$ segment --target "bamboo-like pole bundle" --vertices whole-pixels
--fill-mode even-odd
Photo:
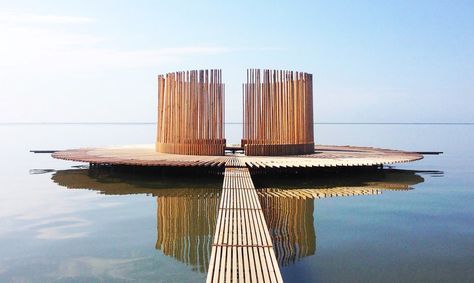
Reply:
[[[247,73],[247,83],[243,84],[243,133],[242,146],[244,146],[246,155],[289,155],[313,153],[314,149],[312,85],[312,75],[308,73],[276,70],[269,70],[249,69]]]
[[[193,155],[223,155],[226,143],[224,136],[224,86],[222,79],[221,70],[194,70],[183,72],[176,72],[158,76],[158,119],[157,130],[156,151],[166,153]]]

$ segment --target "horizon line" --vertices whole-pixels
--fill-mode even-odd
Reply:
[[[474,122],[314,122],[313,125],[323,125],[327,124],[332,125],[474,125]],[[157,122],[110,122],[98,121],[96,122],[0,122],[0,125],[153,125]],[[243,124],[243,122],[226,122],[223,124]]]

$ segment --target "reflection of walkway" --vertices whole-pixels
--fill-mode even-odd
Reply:
[[[53,182],[70,189],[89,189],[98,191],[103,194],[119,195],[130,194],[148,194],[157,197],[157,237],[156,248],[180,261],[193,267],[194,271],[207,272],[215,227],[218,203],[221,194],[222,178],[159,178],[140,176],[115,175],[107,171],[97,171],[82,169],[58,171],[52,175]],[[408,190],[415,184],[423,182],[423,178],[413,171],[401,170],[379,170],[374,172],[345,177],[340,177],[336,180],[320,178],[303,178],[295,179],[258,177],[254,179],[261,205],[274,247],[278,263],[283,267],[300,259],[314,254],[316,250],[316,235],[314,225],[314,198],[349,196],[354,195],[379,194],[384,190]]]

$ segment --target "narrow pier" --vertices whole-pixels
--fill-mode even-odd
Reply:
[[[255,188],[248,170],[238,158],[232,158],[226,162],[225,173],[215,232],[207,278],[207,282],[283,282],[268,229]]]

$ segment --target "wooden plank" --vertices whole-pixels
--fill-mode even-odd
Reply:
[[[245,152],[246,156],[267,155],[284,155],[314,153],[314,148],[312,90],[312,75],[307,73],[276,70],[269,70],[249,69],[247,73],[247,81],[243,86],[243,114],[244,118],[243,129],[243,144],[245,144]]]
[[[191,155],[224,155],[225,139],[223,135],[224,121],[222,113],[224,112],[224,88],[221,78],[221,70],[194,70],[186,72],[176,72],[158,76],[158,111],[157,138],[155,147],[157,152]]]
[[[211,263],[208,271],[207,282],[283,282],[277,262],[272,243],[258,197],[249,172],[247,168],[234,168],[238,160],[228,160],[230,167],[225,169],[220,205],[218,212],[217,222],[211,253]]]
[[[83,148],[79,149],[63,150],[52,153],[52,157],[60,159],[84,162],[100,165],[131,165],[138,166],[197,167],[222,168],[223,164],[232,163],[227,160],[233,160],[234,165],[229,166],[244,166],[246,163],[250,168],[285,167],[299,168],[308,167],[346,167],[362,165],[365,166],[379,166],[383,164],[399,163],[418,160],[423,158],[423,155],[416,153],[385,149],[345,146],[316,146],[317,154],[312,154],[293,156],[274,157],[264,156],[242,156],[236,157],[235,155],[219,156],[186,155],[174,154],[169,154],[156,152],[154,145],[131,145],[129,146],[118,146],[98,148]],[[162,144],[159,146],[169,146],[169,144]]]

